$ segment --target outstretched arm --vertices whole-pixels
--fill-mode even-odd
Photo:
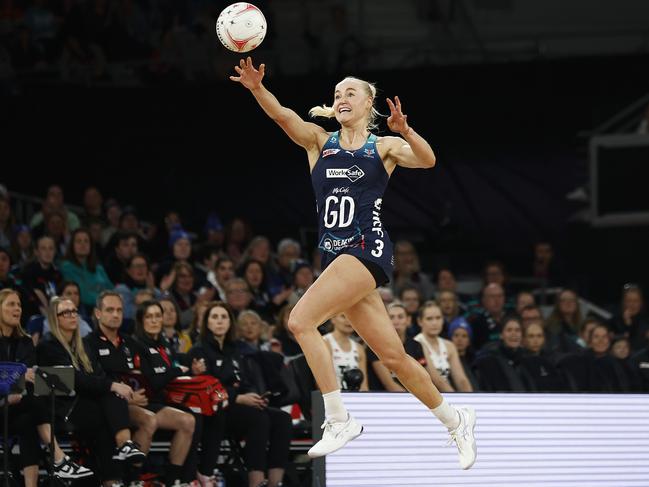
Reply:
[[[241,59],[239,65],[234,68],[239,76],[230,76],[230,80],[241,83],[245,87],[249,89],[266,114],[279,125],[294,142],[308,151],[318,147],[318,135],[327,133],[323,128],[315,124],[303,121],[293,110],[282,106],[274,95],[263,86],[262,82],[265,72],[265,65],[261,64],[257,70],[253,65],[250,56],[245,61]]]
[[[388,157],[392,158],[395,164],[403,167],[412,168],[430,168],[435,165],[436,159],[433,150],[426,140],[414,131],[407,123],[407,115],[403,114],[400,100],[397,95],[394,102],[388,98],[387,101],[391,113],[387,120],[388,127],[393,132],[398,133],[404,138],[396,137],[383,137],[389,145]]]

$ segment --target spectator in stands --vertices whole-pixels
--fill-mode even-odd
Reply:
[[[240,277],[245,280],[252,294],[252,299],[250,307],[262,316],[265,321],[272,321],[273,315],[273,304],[267,289],[267,285],[265,270],[263,263],[253,258],[249,258],[243,262],[238,273]]]
[[[448,337],[455,346],[465,374],[471,385],[474,391],[478,391],[479,389],[477,380],[471,366],[475,358],[475,352],[472,346],[472,341],[473,331],[471,326],[464,317],[459,317],[452,321],[449,327],[448,333]]]
[[[21,277],[24,286],[35,294],[38,300],[41,310],[42,315],[47,308],[50,299],[56,295],[56,291],[64,279],[54,262],[56,252],[54,240],[50,236],[44,235],[37,240],[35,253],[36,259],[24,267]]]
[[[438,302],[444,318],[444,328],[441,335],[447,335],[448,330],[451,323],[462,315],[460,308],[460,303],[456,294],[452,291],[442,291],[437,293],[437,302]]]
[[[544,324],[543,316],[540,308],[534,304],[530,304],[524,306],[518,313],[521,319],[521,323],[524,329],[531,323],[541,323],[543,326]]]
[[[399,301],[403,303],[409,318],[409,323],[407,332],[408,336],[413,337],[418,334],[421,330],[417,322],[417,315],[422,302],[422,297],[418,288],[411,285],[407,285],[399,291],[398,295],[399,297]]]
[[[73,232],[80,227],[80,221],[76,214],[66,209],[64,205],[64,198],[63,189],[58,185],[51,185],[47,191],[42,210],[34,215],[30,222],[30,227],[34,229],[42,224],[48,215],[53,212],[61,212],[65,217],[65,226],[69,232]],[[36,232],[39,235],[44,232]]]
[[[197,282],[195,286],[199,289],[212,286],[208,280],[208,274],[214,271],[216,263],[220,256],[220,249],[216,245],[210,244],[202,244],[196,253],[196,260],[193,265]]]
[[[38,366],[73,366],[75,371],[75,387],[76,397],[57,396],[57,411],[59,419],[72,424],[76,434],[80,435],[90,446],[91,450],[98,458],[99,476],[107,487],[120,481],[122,476],[121,468],[116,462],[127,461],[135,463],[143,461],[145,456],[137,447],[131,438],[128,402],[133,396],[133,390],[128,385],[114,381],[107,377],[97,363],[90,360],[78,330],[78,310],[70,300],[56,297],[51,301],[48,316],[52,332],[50,339],[40,341],[37,348]]]
[[[404,392],[406,390],[393,372],[386,368],[370,348],[366,346],[368,377],[369,390],[378,391],[384,390],[392,392]],[[426,367],[426,359],[420,344],[407,336],[406,332],[408,323],[408,316],[403,303],[395,302],[387,305],[388,313],[398,335],[404,345],[405,351],[423,366]]]
[[[515,313],[522,317],[522,313],[525,308],[531,306],[536,306],[536,301],[534,296],[531,292],[527,291],[521,291],[516,295],[515,306]],[[522,326],[525,326],[524,322]]]
[[[225,292],[225,286],[228,281],[234,277],[234,265],[233,260],[226,256],[221,256],[216,263],[214,272],[209,272],[207,278],[210,283],[217,291],[217,298],[220,300],[225,301],[226,297]]]
[[[23,308],[22,318],[25,322],[32,316],[39,312],[39,304],[37,299],[33,293],[20,284],[10,272],[12,262],[10,253],[7,249],[0,247],[0,290],[5,289],[12,289],[18,292],[22,303],[22,310]]]
[[[534,391],[549,392],[566,391],[566,386],[562,377],[555,365],[557,359],[545,351],[545,332],[541,324],[537,322],[532,322],[524,328],[524,337],[523,342],[526,352],[521,362],[522,366],[526,371],[532,382]]]
[[[194,315],[190,324],[186,332],[190,339],[193,344],[197,342],[199,338],[200,332],[200,324],[210,302],[203,299],[199,299],[201,300],[197,300],[194,306]]]
[[[204,228],[208,245],[216,246],[219,250],[223,249],[225,236],[223,226],[221,221],[217,214],[212,211],[208,216]]]
[[[117,201],[113,199],[111,199],[105,202],[105,209],[107,225],[103,230],[101,244],[105,247],[112,237],[114,233],[118,231],[122,211],[121,207]]]
[[[555,350],[559,352],[569,352],[575,350],[574,343],[576,342],[579,326],[582,320],[578,297],[575,291],[568,289],[564,289],[558,294],[554,309],[548,319],[546,327],[549,334],[553,335],[552,341],[552,345]]]
[[[155,297],[161,295],[161,290],[156,289],[154,280],[147,257],[140,253],[136,253],[127,260],[125,272],[125,276],[120,283],[115,286],[114,290],[121,295],[123,306],[124,320],[134,320],[136,311],[135,294],[141,290],[148,289],[154,292]]]
[[[315,279],[313,270],[310,264],[304,260],[298,260],[293,262],[293,275],[294,275],[292,287],[295,288],[288,298],[288,304],[295,305],[313,283]]]
[[[143,302],[136,311],[135,330],[135,366],[145,378],[149,387],[145,389],[145,397],[141,397],[141,404],[155,414],[158,427],[175,431],[170,451],[165,478],[165,485],[172,485],[192,481],[195,477],[196,472],[183,466],[188,455],[194,434],[196,422],[194,415],[167,404],[165,399],[164,388],[176,378],[189,373],[189,368],[178,364],[172,351],[167,347],[162,335],[163,327],[163,307],[157,302],[152,300]]]
[[[125,283],[127,266],[132,257],[138,253],[138,240],[137,235],[133,232],[117,231],[109,243],[109,247],[112,245],[108,250],[108,256],[105,261],[106,265],[105,269],[108,276],[112,283]]]
[[[444,322],[442,312],[438,304],[434,301],[427,301],[421,307],[418,314],[418,323],[421,328],[421,333],[415,336],[414,340],[421,344],[426,358],[428,372],[434,370],[457,391],[464,392],[473,392],[472,386],[465,373],[455,346],[452,342],[441,337]]]
[[[287,304],[280,309],[276,323],[277,323],[273,331],[273,336],[278,339],[281,345],[281,352],[284,356],[287,362],[303,353],[299,345],[292,332],[288,328],[288,318],[293,307]]]
[[[0,361],[21,363],[28,367],[25,377],[28,388],[26,396],[20,393],[10,393],[6,399],[9,403],[8,412],[9,435],[17,435],[20,449],[20,463],[23,473],[25,487],[38,487],[40,450],[39,437],[45,445],[50,445],[51,421],[47,404],[39,398],[34,397],[32,387],[35,379],[34,366],[37,362],[33,343],[20,325],[22,309],[19,295],[11,289],[0,290]],[[54,476],[64,481],[93,475],[91,471],[74,463],[64,454],[55,437],[54,442]]]
[[[364,347],[352,338],[355,332],[349,321],[342,312],[333,316],[330,320],[333,326],[333,331],[324,335],[323,338],[332,356],[334,369],[339,387],[343,390],[355,390],[368,391],[367,359]],[[353,383],[348,379],[348,372],[354,369],[359,370],[362,374],[361,380]]]
[[[249,355],[261,350],[266,351],[270,351],[270,343],[266,340],[268,324],[263,322],[259,314],[251,310],[244,310],[238,316],[236,325],[237,337],[237,344],[240,355]]]
[[[82,221],[84,226],[88,227],[91,221],[97,221],[103,222],[103,196],[97,187],[93,186],[90,186],[85,189],[83,199],[84,213],[82,216]],[[98,240],[96,241],[100,242],[102,241]]]
[[[588,343],[589,348],[586,353],[586,359],[591,360],[594,368],[595,378],[593,385],[596,391],[607,392],[628,392],[632,391],[635,383],[634,379],[628,375],[628,371],[624,368],[616,358],[610,354],[611,342],[610,335],[610,331],[606,325],[602,324],[598,324],[591,331]]]
[[[552,244],[546,241],[541,241],[534,244],[534,252],[532,266],[532,276],[545,281],[545,285],[553,287],[558,286],[562,286],[566,284],[562,269],[555,255]]]
[[[4,196],[0,196],[0,247],[8,249],[11,245],[11,233],[15,223],[15,219],[12,213],[9,199]]]
[[[576,341],[578,346],[578,350],[588,348],[588,342],[590,335],[592,331],[595,326],[600,324],[599,320],[592,318],[588,318],[580,324],[579,331],[579,335]]]
[[[641,288],[634,284],[626,284],[623,289],[621,307],[620,312],[613,317],[611,325],[615,332],[627,336],[629,339],[633,350],[639,350],[649,345],[649,317],[646,312],[644,304],[643,294]]]
[[[172,256],[160,264],[156,272],[156,278],[157,282],[161,282],[164,277],[169,275],[177,263],[181,262],[186,264],[192,268],[192,275],[194,280],[196,276],[190,261],[192,251],[191,244],[191,238],[189,234],[180,228],[172,230],[169,238],[168,245]],[[197,289],[196,282],[192,282],[193,289]]]
[[[180,316],[180,311],[178,306],[172,297],[167,296],[162,298],[158,301],[163,310],[162,329],[162,337],[169,349],[176,355],[187,353],[191,348],[192,344],[192,340],[189,334],[184,332],[181,327],[179,318]],[[200,313],[196,313],[196,320],[202,317]],[[200,302],[205,303],[205,301]]]
[[[66,254],[65,259],[61,264],[61,272],[66,280],[71,280],[78,283],[81,291],[81,303],[90,309],[95,306],[96,299],[100,292],[106,289],[112,289],[113,286],[101,264],[97,262],[97,258],[90,233],[86,229],[80,228],[72,232],[71,243]]]
[[[252,294],[245,280],[240,278],[232,278],[227,283],[225,289],[226,301],[233,311],[238,318],[239,313],[249,308],[252,302]]]
[[[171,289],[171,295],[177,303],[181,311],[180,320],[182,327],[186,327],[191,323],[193,316],[193,307],[198,297],[194,291],[194,272],[192,266],[186,262],[178,261],[174,266],[172,270],[172,275],[175,276]]]
[[[483,288],[481,299],[482,308],[477,311],[477,313],[470,317],[469,321],[472,326],[474,333],[474,345],[477,351],[486,344],[496,342],[499,338],[502,330],[503,320],[505,317],[505,293],[503,287],[497,283],[491,283]]]
[[[32,261],[34,257],[34,252],[32,238],[29,226],[25,225],[18,225],[14,227],[13,234],[13,238],[11,248],[13,260],[12,258],[14,267],[19,270]]]
[[[199,344],[194,346],[190,352],[192,359],[203,359],[208,373],[218,378],[227,390],[229,398],[229,406],[225,411],[226,433],[237,438],[246,437],[244,454],[249,487],[257,487],[264,484],[265,472],[268,467],[268,487],[277,487],[281,485],[288,460],[292,425],[290,415],[280,410],[268,406],[268,399],[252,391],[252,378],[247,376],[247,371],[240,366],[243,360],[234,341],[234,313],[228,304],[221,302],[212,302],[209,306],[201,326],[201,335]],[[202,456],[199,473],[206,476],[211,475],[215,466],[222,434],[210,437],[207,450]]]
[[[437,292],[446,291],[457,292],[457,282],[455,276],[451,270],[447,268],[441,268],[438,272],[437,276],[436,285]]]
[[[39,233],[35,228],[33,231],[33,235],[37,237],[44,234],[52,237],[55,242],[57,259],[63,258],[67,251],[71,237],[65,221],[65,213],[58,210],[45,214],[44,227],[44,231]]]
[[[230,223],[227,227],[225,234],[225,249],[226,253],[232,260],[236,267],[239,263],[244,251],[249,242],[252,237],[252,229],[249,223],[242,218],[236,217]]]
[[[266,272],[273,272],[275,271],[271,253],[271,244],[269,239],[264,236],[255,236],[249,243],[242,256],[242,262],[246,262],[249,258],[261,262]]]
[[[434,292],[434,287],[429,277],[421,271],[419,259],[416,249],[412,243],[401,239],[394,244],[394,272],[392,282],[392,286],[395,291],[402,288],[407,285],[417,286],[424,300],[432,297]]]
[[[480,353],[476,359],[474,366],[475,373],[481,390],[487,392],[523,392],[530,391],[532,382],[525,369],[521,364],[524,352],[521,346],[522,338],[522,328],[519,320],[514,317],[504,318],[499,342],[496,348]]]
[[[285,302],[293,291],[292,287],[293,277],[292,268],[293,262],[300,259],[301,255],[301,245],[296,241],[289,238],[285,238],[278,243],[277,252],[277,269],[276,276],[273,276],[274,282],[269,283],[269,292],[278,306]]]
[[[493,260],[494,261],[489,261],[484,265],[482,274],[483,280],[483,285],[486,286],[493,283],[500,285],[504,291],[507,299],[509,302],[513,293],[508,281],[508,277],[503,263],[499,261]],[[507,303],[508,307],[512,307],[508,306],[514,303]]]

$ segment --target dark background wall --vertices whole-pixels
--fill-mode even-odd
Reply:
[[[616,290],[620,281],[642,280],[647,264],[647,228],[596,230],[569,220],[579,206],[566,200],[564,195],[586,180],[586,149],[576,132],[592,127],[647,91],[649,84],[648,56],[622,56],[456,67],[432,67],[409,70],[350,73],[376,82],[385,96],[400,95],[412,126],[430,142],[438,154],[438,167],[433,171],[396,170],[385,198],[385,221],[393,236],[415,239],[430,267],[449,262],[460,271],[476,270],[485,257],[503,257],[515,273],[527,271],[531,244],[538,239],[553,240],[585,284],[595,295]],[[86,87],[71,85],[23,85],[18,95],[3,98],[3,181],[14,191],[39,195],[54,181],[64,185],[67,201],[78,204],[84,187],[95,184],[107,195],[137,206],[143,217],[158,221],[166,209],[177,208],[191,227],[199,230],[208,211],[214,209],[227,220],[238,214],[250,219],[256,231],[277,238],[286,234],[298,235],[300,227],[315,227],[314,203],[304,154],[261,111],[245,89],[226,80],[207,84],[158,83],[144,87]],[[272,63],[266,85],[286,104],[305,117],[309,107],[332,100],[333,86],[341,77],[332,75],[274,79]],[[379,97],[379,111],[386,112],[384,97]]]

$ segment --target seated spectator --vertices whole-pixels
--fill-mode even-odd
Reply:
[[[462,315],[459,299],[455,293],[451,291],[442,291],[437,294],[437,300],[444,317],[444,328],[441,335],[447,335],[450,324],[452,322]]]
[[[269,294],[267,290],[267,284],[264,266],[261,262],[253,259],[247,259],[241,266],[238,275],[245,280],[252,294],[252,299],[250,307],[262,316],[264,320],[272,321],[273,317],[273,305]]]
[[[639,286],[632,284],[625,284],[623,291],[622,300],[620,310],[612,319],[611,325],[616,333],[624,335],[629,338],[632,350],[639,350],[649,345],[649,317],[646,312],[644,304],[643,293]]]
[[[348,319],[342,312],[333,316],[330,320],[333,326],[333,331],[324,335],[323,338],[327,347],[332,357],[334,370],[339,387],[343,390],[355,390],[368,391],[367,359],[364,347],[352,338],[354,331]],[[352,381],[349,372],[353,370],[360,371],[361,375],[356,374]]]
[[[298,260],[293,263],[293,291],[288,298],[288,304],[294,306],[313,283],[315,279],[314,273],[312,267],[307,261],[302,260]]]
[[[44,230],[40,233],[35,229],[32,231],[33,235],[37,238],[42,235],[48,235],[54,239],[56,251],[56,260],[62,259],[66,255],[68,247],[70,243],[71,236],[65,221],[65,214],[61,211],[56,210],[45,215],[44,226]]]
[[[269,291],[277,306],[282,306],[292,291],[293,274],[292,269],[293,262],[301,258],[301,245],[296,241],[289,238],[284,238],[278,243],[277,250],[277,264],[273,273],[268,277],[272,280],[269,283]]]
[[[235,217],[226,228],[225,235],[225,252],[232,260],[236,266],[240,263],[244,250],[252,237],[252,229],[249,223],[243,219],[238,217]]]
[[[477,380],[471,366],[475,358],[475,352],[472,346],[472,341],[473,331],[470,324],[462,317],[458,317],[449,324],[448,337],[454,345],[456,349],[465,374],[471,385],[474,391],[478,391],[479,389]]]
[[[236,316],[243,311],[249,309],[252,302],[252,295],[248,286],[245,280],[240,278],[233,278],[228,281],[225,288],[226,302],[229,304]]]
[[[545,281],[545,286],[554,287],[566,285],[566,281],[562,267],[555,255],[552,243],[541,241],[534,244],[534,252],[532,266],[532,276]]]
[[[63,277],[67,280],[76,282],[79,286],[81,293],[81,304],[91,310],[92,309],[99,293],[106,289],[112,289],[113,285],[106,274],[102,265],[97,262],[96,255],[90,233],[85,229],[81,228],[74,231],[71,238],[71,242],[60,268]]]
[[[221,220],[217,214],[212,211],[208,216],[205,223],[204,228],[208,245],[214,246],[222,251],[224,244],[225,235],[223,226]]]
[[[484,345],[497,342],[500,336],[505,315],[505,293],[503,288],[500,284],[492,283],[484,287],[481,294],[481,303],[482,307],[475,310],[474,314],[467,319],[473,328],[474,336],[473,342],[476,350],[481,349]]]
[[[195,344],[199,338],[200,332],[200,323],[202,323],[203,316],[210,302],[204,299],[200,299],[196,301],[194,307],[192,321],[189,326],[186,330],[186,332],[192,343]]]
[[[516,295],[515,310],[518,315],[522,317],[522,313],[525,308],[530,307],[536,307],[536,301],[534,296],[531,292],[527,291],[521,291]],[[540,307],[539,310],[540,313]],[[525,324],[522,325],[525,326]]]
[[[170,450],[169,463],[166,470],[165,485],[176,485],[194,480],[196,472],[182,468],[188,456],[194,435],[196,420],[194,415],[167,404],[163,390],[172,380],[188,373],[190,368],[178,364],[172,351],[167,347],[162,335],[163,307],[157,302],[152,300],[143,302],[138,308],[136,314],[134,344],[134,364],[136,369],[140,371],[148,387],[144,388],[144,397],[140,397],[140,404],[154,413],[159,428],[175,431]],[[198,437],[194,440],[198,444]]]
[[[21,363],[28,367],[25,377],[28,392],[24,395],[18,392],[10,393],[7,398],[9,405],[7,410],[9,434],[17,436],[20,449],[20,464],[23,474],[25,487],[38,487],[40,451],[39,437],[44,444],[49,445],[52,433],[51,420],[47,401],[33,396],[33,386],[35,378],[34,366],[36,362],[35,346],[20,325],[22,309],[19,295],[13,289],[0,290],[0,361]],[[64,453],[59,446],[58,441],[54,437],[54,477],[63,481],[86,477],[92,475],[92,471],[73,462]]]
[[[41,314],[44,314],[49,304],[49,300],[56,295],[56,291],[64,279],[54,262],[56,252],[54,240],[48,236],[42,236],[37,240],[35,253],[36,259],[32,262],[26,265],[22,271],[22,282],[26,289],[30,289],[36,296],[40,306]]]
[[[524,328],[524,337],[523,341],[526,353],[522,360],[521,364],[526,370],[533,383],[534,391],[547,392],[566,391],[566,386],[562,377],[559,371],[555,366],[556,359],[545,351],[545,333],[541,323],[533,322]]]
[[[119,462],[127,461],[135,463],[143,461],[145,456],[131,440],[130,423],[128,412],[128,401],[133,397],[133,391],[128,385],[113,381],[104,374],[100,366],[90,360],[78,330],[78,311],[72,301],[57,297],[51,301],[48,313],[48,319],[52,331],[50,339],[40,341],[37,350],[38,366],[73,366],[75,373],[75,387],[76,397],[56,396],[58,421],[62,423],[70,423],[74,428],[75,433],[83,438],[97,457],[100,480],[106,484],[118,482],[123,478]]]
[[[376,289],[379,293],[383,302],[386,306],[395,301],[395,297],[392,288],[388,285],[384,285],[386,286],[381,286]]]
[[[579,331],[579,335],[576,341],[578,347],[577,351],[580,351],[584,349],[588,348],[588,342],[590,335],[592,331],[595,326],[600,324],[599,320],[592,318],[588,318],[580,324]]]
[[[544,321],[541,309],[537,305],[533,304],[523,306],[517,313],[520,317],[523,328],[527,327],[530,323],[539,323],[544,324]]]
[[[176,267],[176,263],[183,263],[191,268],[192,278],[195,281],[191,284],[197,289],[195,279],[195,275],[193,267],[190,262],[191,255],[192,251],[190,235],[181,228],[173,229],[170,235],[168,245],[171,252],[171,256],[162,262],[158,267],[156,271],[156,281],[162,286],[162,282],[165,276],[169,276]]]
[[[383,364],[369,347],[366,347],[369,390],[376,391],[405,392],[406,390],[399,381],[396,375]],[[388,313],[398,335],[403,344],[407,353],[423,366],[426,367],[426,359],[420,344],[412,339],[407,337],[406,332],[408,321],[408,317],[405,309],[402,303],[394,302],[387,306]]]
[[[35,295],[19,283],[16,279],[10,272],[12,263],[10,254],[7,249],[0,247],[0,290],[5,289],[14,289],[19,295],[21,300],[23,312],[21,319],[26,322],[28,318],[39,313],[39,303]]]
[[[457,282],[455,276],[451,270],[447,268],[442,268],[437,272],[436,287],[437,292],[448,291],[457,292]]]
[[[504,319],[499,341],[496,347],[492,349],[479,354],[473,366],[481,391],[488,392],[524,392],[533,390],[533,382],[522,365],[522,360],[524,352],[521,346],[522,338],[522,328],[519,320],[513,316]]]
[[[288,328],[288,320],[293,307],[289,305],[286,305],[280,309],[276,323],[277,323],[273,331],[273,336],[281,343],[281,352],[285,358],[285,363],[303,354],[303,352],[292,332]]]
[[[82,216],[82,222],[84,226],[88,227],[92,221],[99,221],[103,223],[104,218],[103,211],[103,196],[97,187],[93,186],[89,186],[84,190],[83,202],[84,212]],[[95,240],[95,241],[103,244],[100,238]]]
[[[265,273],[269,274],[274,274],[276,271],[272,257],[270,240],[264,236],[255,236],[249,243],[242,256],[242,262],[245,262],[250,259],[255,260],[260,262],[264,268]]]
[[[610,331],[606,325],[598,324],[592,330],[590,334],[588,343],[589,347],[586,353],[586,359],[590,359],[593,364],[596,377],[594,384],[596,391],[607,392],[631,392],[634,382],[628,375],[627,372],[617,359],[610,354],[611,341],[610,336]]]
[[[11,239],[13,226],[15,225],[15,218],[12,213],[10,203],[8,198],[0,194],[0,247],[7,249],[9,249],[11,245]]]
[[[403,303],[409,318],[409,323],[407,333],[409,337],[413,337],[418,334],[421,330],[417,322],[417,317],[419,309],[422,303],[422,297],[418,287],[407,285],[398,292],[399,301]]]
[[[117,201],[113,199],[108,199],[105,204],[105,210],[107,225],[102,231],[102,235],[101,242],[102,246],[106,246],[114,234],[114,233],[118,231],[122,211],[121,207]]]
[[[196,253],[196,260],[193,265],[197,281],[196,286],[199,289],[203,287],[211,286],[208,280],[208,274],[214,271],[216,263],[221,255],[219,247],[208,244],[202,244]]]
[[[239,353],[243,356],[253,354],[261,350],[266,351],[270,351],[270,343],[265,339],[267,324],[263,322],[260,316],[255,311],[249,310],[244,310],[239,315],[237,319],[237,325],[236,329],[238,338],[236,342],[239,349]]]
[[[114,289],[122,298],[125,320],[134,320],[136,311],[135,296],[140,290],[149,290],[153,292],[155,297],[159,297],[162,291],[155,288],[155,284],[153,276],[151,272],[148,260],[145,255],[137,253],[129,259],[126,266],[124,279],[120,283],[116,285]]]
[[[191,349],[192,344],[192,340],[189,334],[182,331],[179,319],[180,311],[178,306],[171,296],[159,298],[159,303],[163,309],[162,332],[162,336],[165,341],[168,348],[172,351],[174,355],[185,354]],[[202,317],[201,313],[196,313],[196,317],[199,321]]]
[[[639,390],[643,392],[649,392],[649,347],[648,347],[637,352],[629,359],[629,363],[633,369],[635,374],[638,378],[639,382]]]
[[[80,306],[80,291],[77,283],[70,281],[63,281],[57,289],[57,295],[62,298],[72,301],[78,311],[78,322],[79,332],[82,338],[89,334],[93,329],[89,323],[89,319],[84,315]],[[31,336],[35,347],[41,338],[49,338],[50,332],[50,327],[46,311],[46,315],[35,315],[28,321],[27,330]]]
[[[193,316],[193,307],[197,300],[197,296],[194,290],[194,272],[192,266],[186,262],[178,261],[174,266],[171,274],[174,278],[170,289],[170,293],[178,305],[181,311],[180,319],[181,327],[185,328],[191,323]]]
[[[49,213],[60,212],[64,215],[65,228],[72,233],[80,227],[80,221],[76,214],[66,209],[64,203],[64,198],[63,189],[58,185],[53,185],[48,188],[43,204],[43,209],[35,214],[30,221],[29,225],[33,230],[42,225]],[[41,230],[36,230],[35,234],[38,235],[45,233]]]
[[[34,257],[34,251],[32,239],[29,226],[25,225],[18,225],[14,227],[11,249],[13,265],[17,270],[21,270],[24,266],[33,261]]]
[[[268,399],[255,392],[251,392],[253,379],[247,376],[247,370],[240,367],[244,360],[239,353],[234,338],[234,313],[228,304],[221,302],[212,302],[209,306],[200,328],[201,332],[200,342],[191,349],[190,356],[194,359],[203,360],[206,365],[207,373],[218,378],[227,390],[229,398],[229,406],[225,411],[225,433],[236,438],[246,437],[244,453],[245,466],[248,472],[248,486],[262,486],[268,469],[268,486],[278,487],[283,480],[285,469],[288,463],[292,425],[290,415],[279,409],[268,407]],[[219,436],[209,438],[210,451],[204,454],[198,471],[203,475],[211,475],[216,463],[220,441],[223,436],[222,431]]]
[[[106,272],[110,280],[114,283],[124,283],[127,277],[127,267],[129,262],[138,252],[138,240],[137,235],[133,232],[117,231],[108,244],[107,251],[108,255],[105,261],[106,265]]]
[[[235,276],[233,260],[226,256],[222,256],[217,261],[215,265],[215,270],[212,272],[208,272],[207,278],[211,285],[217,290],[215,295],[220,300],[225,301],[226,298],[225,293],[225,286],[227,282]]]
[[[429,373],[434,370],[449,384],[453,387],[452,391],[467,392],[473,392],[472,386],[465,373],[454,344],[440,336],[443,329],[443,319],[442,312],[438,304],[433,301],[427,301],[421,307],[418,314],[418,323],[421,328],[422,332],[414,337],[414,340],[421,344],[424,352]]]
[[[505,293],[507,302],[507,306],[510,310],[513,306],[511,302],[510,303],[513,293],[511,287],[508,282],[508,277],[503,263],[499,261],[489,261],[484,265],[482,274],[483,278],[483,284],[485,287],[492,283],[500,285]]]
[[[556,352],[563,353],[568,353],[574,351],[580,323],[582,322],[582,318],[577,294],[573,290],[565,289],[559,293],[553,311],[547,320],[546,327],[548,334],[552,336],[552,342],[550,345]]]
[[[419,259],[416,249],[412,243],[401,239],[394,244],[394,269],[392,282],[392,286],[395,291],[408,285],[417,287],[423,299],[428,299],[432,297],[434,293],[434,287],[429,277],[421,271]]]

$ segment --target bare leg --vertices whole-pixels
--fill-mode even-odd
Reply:
[[[127,441],[131,440],[131,434],[130,429],[126,428],[119,431],[115,434],[115,441],[117,446],[120,447],[124,445]]]
[[[263,471],[250,471],[248,475],[249,487],[257,487],[265,480]]]
[[[402,343],[390,319],[380,295],[376,290],[346,310],[344,312],[354,328],[385,366],[396,374],[402,384],[423,403],[430,409],[434,409],[441,404],[443,399],[437,388],[433,384],[427,371],[411,357],[406,354]]]
[[[190,414],[172,407],[165,407],[156,413],[158,428],[162,429],[176,431],[171,442],[169,457],[170,463],[174,465],[183,465],[189,451],[192,441],[195,425],[194,417]]]
[[[133,440],[137,442],[141,451],[147,455],[149,451],[153,436],[158,427],[156,416],[153,412],[139,406],[129,405],[129,417],[133,425],[137,428],[135,433],[133,435]]]
[[[268,476],[269,483],[269,487],[277,487],[278,484],[283,481],[284,475],[285,470],[281,468],[273,468],[269,469]]]
[[[349,308],[371,292],[375,286],[374,280],[370,273],[360,261],[352,256],[343,254],[335,259],[325,270],[301,298],[289,316],[288,326],[298,342],[312,371],[322,393],[325,394],[338,389],[332,358],[317,328],[330,317]]]
[[[25,487],[37,487],[38,483],[38,477],[39,469],[38,465],[31,465],[23,468],[24,483]]]
[[[40,437],[43,443],[49,447],[51,439],[51,426],[48,422],[37,426],[37,430]],[[60,462],[64,457],[64,453],[59,446],[58,441],[54,437],[54,458],[55,462]]]

